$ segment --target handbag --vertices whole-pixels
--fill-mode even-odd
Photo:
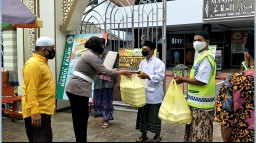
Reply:
[[[167,90],[166,94],[160,107],[158,115],[160,119],[161,119],[167,122],[177,124],[190,124],[192,120],[192,117],[190,109],[187,103],[184,95],[180,86],[177,85],[175,80],[173,79]]]
[[[121,97],[122,101],[135,107],[141,107],[145,105],[146,103],[145,88],[144,83],[142,79],[134,75],[133,75],[131,79],[125,76],[121,76],[121,81],[120,85]]]

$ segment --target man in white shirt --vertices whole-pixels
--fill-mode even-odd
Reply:
[[[140,63],[139,68],[140,74],[137,76],[143,79],[147,80],[147,87],[145,88],[146,100],[147,104],[142,107],[141,106],[138,110],[137,117],[136,128],[138,131],[139,129],[142,134],[137,138],[136,142],[140,142],[144,141],[148,139],[147,135],[147,131],[149,131],[153,133],[155,133],[155,135],[152,141],[155,142],[159,142],[161,139],[160,133],[161,131],[161,120],[158,116],[159,109],[161,105],[164,95],[163,86],[163,82],[165,74],[165,65],[161,60],[154,56],[154,52],[156,47],[153,43],[149,41],[145,41],[143,45],[142,55],[146,58]]]
[[[188,93],[187,98],[188,96],[187,102],[190,107],[192,115],[192,122],[186,125],[184,140],[184,142],[212,142],[213,136],[213,119],[212,121],[213,114],[213,110],[215,98],[215,84],[216,68],[216,64],[214,60],[212,52],[208,48],[210,41],[210,36],[208,32],[204,31],[199,31],[195,33],[193,46],[195,50],[195,54],[194,63],[192,68],[190,72],[190,78],[185,77],[175,76],[174,78],[177,84],[185,82],[188,83]]]
[[[201,62],[199,67],[198,68],[198,72],[195,76],[195,79],[206,84],[207,84],[210,78],[211,70],[212,72],[212,67],[210,63],[207,58],[204,58]],[[194,60],[198,59],[200,56],[206,52],[207,52],[206,50],[200,53],[196,52],[195,53]]]

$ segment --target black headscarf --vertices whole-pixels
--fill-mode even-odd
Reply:
[[[104,46],[106,44],[106,40],[104,38],[99,38],[103,41],[102,42]]]
[[[90,49],[96,53],[98,53],[98,55],[100,50],[101,52],[103,43],[102,39],[101,39],[97,37],[94,36],[90,38],[89,39],[84,45],[84,47]]]

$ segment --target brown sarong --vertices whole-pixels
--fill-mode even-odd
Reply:
[[[184,142],[212,142],[213,140],[213,110],[204,110],[191,107],[190,107],[192,115],[192,122],[188,125],[187,123],[185,130]]]

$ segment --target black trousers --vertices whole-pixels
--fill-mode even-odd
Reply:
[[[66,92],[67,95],[69,99],[71,106],[72,116],[73,122],[73,126],[76,139],[76,142],[86,142],[87,140],[87,127],[89,115],[89,108],[88,104],[89,100],[89,97],[85,97],[76,95],[68,92]]]
[[[28,117],[24,119],[25,123],[25,125],[27,136],[29,140],[29,142],[52,142],[53,137],[51,125],[51,115],[43,114],[41,114],[41,127],[35,127],[31,125],[32,121],[31,117]]]

